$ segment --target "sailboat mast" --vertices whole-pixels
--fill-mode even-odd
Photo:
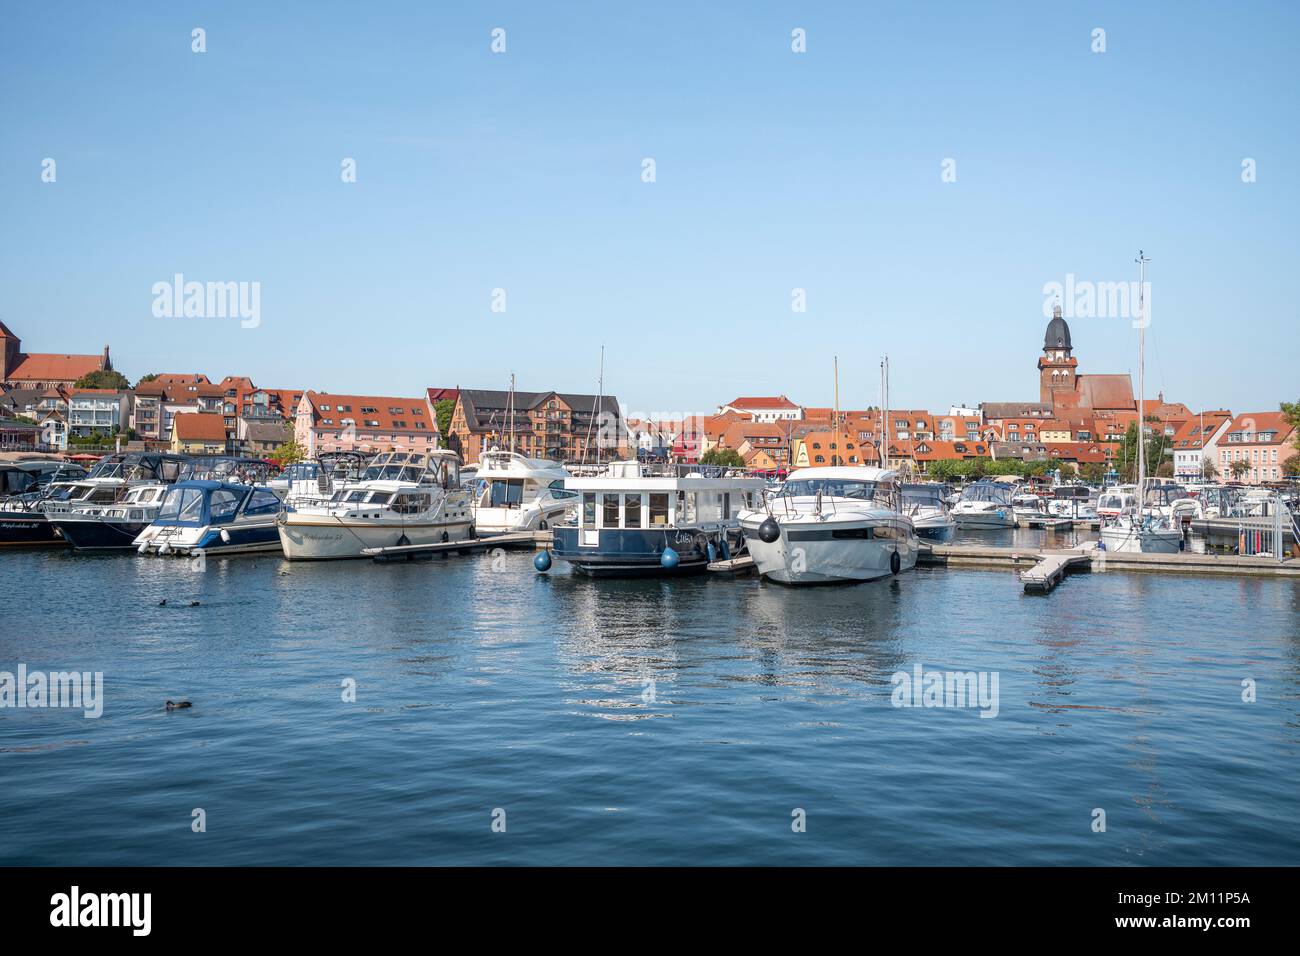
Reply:
[[[515,450],[515,373],[511,372],[511,379],[508,414],[510,430],[509,437],[509,449],[512,454]]]
[[[837,451],[832,457],[832,464],[840,464],[837,460],[840,456],[837,454],[840,450],[839,433],[839,413],[838,390],[838,361],[837,357],[833,357],[834,379],[834,399],[833,418],[832,447]]]
[[[1139,346],[1138,397],[1138,493],[1140,503],[1143,494],[1142,487],[1145,477],[1145,407],[1144,398],[1145,394],[1144,375],[1144,346],[1146,318],[1145,285],[1145,265],[1150,259],[1140,250],[1136,261],[1140,267],[1139,302]]]

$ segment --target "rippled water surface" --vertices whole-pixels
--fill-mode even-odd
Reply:
[[[1025,596],[1014,573],[924,569],[884,583],[794,590],[743,578],[595,582],[563,573],[534,574],[529,552],[404,564],[289,564],[274,556],[210,561],[202,574],[181,561],[47,552],[0,553],[0,669],[103,671],[106,703],[98,721],[69,710],[0,709],[0,864],[834,863],[839,864],[1300,864],[1300,583],[1275,580],[1108,574],[1072,577],[1048,597]],[[893,708],[891,674],[922,668],[997,673],[998,716],[982,719],[977,708]],[[206,811],[207,832],[191,832],[193,809]],[[166,699],[191,699],[193,709],[165,713]],[[1256,680],[1257,701],[1243,703],[1243,679]],[[795,808],[806,811],[806,833],[791,832]],[[495,808],[505,810],[506,833],[491,832]],[[1106,811],[1106,833],[1091,831],[1096,808]],[[356,680],[356,703],[341,700],[347,679]]]

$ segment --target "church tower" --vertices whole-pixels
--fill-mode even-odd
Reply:
[[[1053,316],[1046,329],[1043,352],[1038,361],[1040,376],[1040,402],[1051,405],[1057,405],[1056,393],[1072,393],[1076,390],[1077,360],[1072,355],[1072,347],[1069,326],[1063,318],[1059,303],[1053,310]]]

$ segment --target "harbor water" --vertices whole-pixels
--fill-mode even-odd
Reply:
[[[292,563],[270,556],[191,561],[46,551],[0,553],[0,670],[103,672],[103,716],[70,709],[0,707],[0,864],[866,864],[1297,865],[1300,848],[1300,584],[1288,580],[1111,573],[1073,576],[1047,597],[1026,596],[1014,572],[926,569],[865,585],[797,589],[716,575],[676,580],[591,580],[564,572],[534,573],[531,552],[485,553],[408,564]],[[996,676],[996,707],[898,706],[897,677],[920,669]],[[192,701],[190,709],[165,711],[167,699]]]

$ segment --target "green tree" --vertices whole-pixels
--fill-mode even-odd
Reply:
[[[1232,462],[1229,469],[1233,479],[1240,480],[1250,469],[1250,464],[1244,460],[1239,459]]]
[[[306,460],[307,456],[306,450],[295,439],[291,439],[282,445],[270,456],[270,460],[282,468]]]
[[[142,384],[156,380],[158,377],[158,373],[148,373],[137,380],[135,388],[137,388]]]
[[[1201,477],[1207,479],[1215,479],[1219,477],[1218,469],[1212,459],[1208,456],[1204,456],[1201,463]]]
[[[1282,472],[1284,476],[1300,476],[1300,454],[1290,456],[1282,463]]]
[[[434,403],[434,409],[437,427],[445,445],[449,440],[451,423],[457,401],[450,399],[443,399]]]
[[[729,467],[745,467],[745,462],[743,458],[736,450],[729,448],[720,448],[716,447],[704,453],[700,460],[701,464]]]
[[[1089,462],[1082,465],[1082,476],[1085,482],[1094,485],[1099,485],[1104,481],[1107,470],[1105,463],[1099,462]]]
[[[74,384],[74,388],[87,388],[124,390],[130,388],[129,380],[122,374],[114,370],[96,370],[81,377]]]

